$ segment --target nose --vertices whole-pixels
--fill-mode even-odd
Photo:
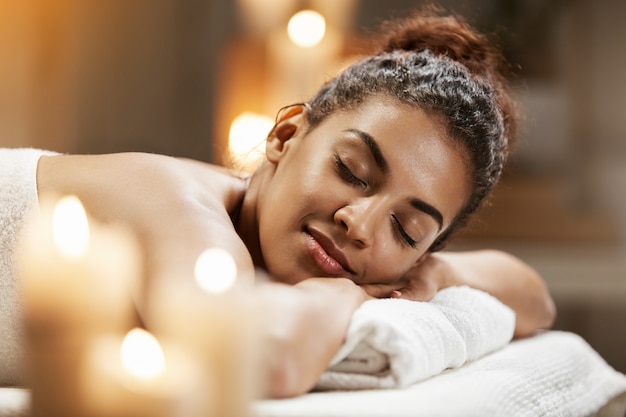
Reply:
[[[346,231],[346,236],[357,243],[361,247],[370,247],[373,243],[376,229],[380,215],[381,206],[373,197],[366,197],[345,205],[336,210],[334,217],[335,223],[342,225]]]

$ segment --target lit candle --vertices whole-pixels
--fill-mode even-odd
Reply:
[[[79,393],[83,401],[85,415],[92,417],[179,417],[199,417],[216,416],[213,406],[216,399],[212,396],[211,381],[206,379],[208,373],[201,371],[185,352],[173,344],[161,343],[151,334],[143,329],[135,328],[128,332],[124,338],[111,335],[98,337],[92,343],[82,368],[82,381]]]
[[[215,416],[239,417],[248,416],[250,403],[258,395],[260,378],[257,359],[258,350],[256,332],[260,323],[260,317],[250,293],[239,280],[235,262],[228,252],[219,248],[210,248],[198,257],[195,269],[195,285],[190,285],[178,282],[155,285],[153,308],[150,313],[150,323],[156,334],[183,344],[209,375],[208,379],[214,380]]]
[[[316,12],[309,10],[303,10],[294,15],[287,26],[271,34],[267,44],[269,71],[268,106],[274,110],[285,105],[308,100],[321,84],[329,78],[338,67],[342,44],[342,36],[332,28],[327,27],[323,16]]]
[[[90,220],[77,197],[69,196],[58,200],[42,198],[39,212],[29,220],[21,237],[16,264],[23,294],[26,354],[29,383],[32,393],[32,415],[37,416],[61,416],[68,417],[82,415],[82,406],[77,395],[79,388],[78,376],[80,363],[90,339],[97,334],[127,330],[131,325],[132,314],[131,287],[139,277],[139,255],[135,240],[129,232],[120,228],[107,227]]]

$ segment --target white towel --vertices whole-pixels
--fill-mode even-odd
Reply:
[[[363,304],[353,315],[345,342],[316,386],[317,390],[388,388],[404,387],[438,374],[446,369],[460,367],[468,361],[474,360],[507,344],[512,338],[515,325],[515,316],[512,310],[487,293],[464,286],[447,288],[437,293],[432,302],[418,302],[399,299],[386,299],[372,300]]]
[[[25,216],[33,206],[37,204],[36,172],[38,159],[48,152],[32,149],[14,149],[0,148],[0,386],[17,384],[21,383],[20,354],[20,321],[21,311],[19,297],[19,286],[14,271],[13,261],[16,238],[21,227]]]
[[[30,416],[30,390],[19,388],[0,388],[0,417],[26,417]]]
[[[291,399],[258,401],[254,406],[254,417],[500,417],[504,416],[527,417],[588,417],[594,415],[612,399],[626,391],[626,376],[614,370],[581,338],[573,333],[550,331],[530,338],[513,341],[501,349],[456,369],[449,370],[426,380],[401,389],[316,392]],[[625,405],[623,401],[615,405],[619,410],[613,414],[601,415],[624,416]]]

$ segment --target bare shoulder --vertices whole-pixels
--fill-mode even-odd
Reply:
[[[221,200],[230,213],[241,201],[247,188],[248,181],[248,177],[240,173],[224,167],[191,159],[179,158],[177,160],[183,168],[191,183],[200,188],[196,195],[207,196],[221,196]]]
[[[154,205],[175,204],[179,202],[191,202],[210,207],[223,206],[229,213],[242,198],[246,187],[246,180],[223,168],[206,163],[161,155],[144,153],[118,153],[99,155],[62,155],[42,157],[39,163],[37,177],[39,194],[48,192],[77,194],[89,204],[96,208],[109,205],[121,200],[133,200],[135,204],[145,203]]]

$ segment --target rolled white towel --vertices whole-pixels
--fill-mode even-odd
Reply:
[[[379,299],[366,302],[354,314],[344,343],[315,388],[319,390],[339,389],[343,390],[404,387],[438,374],[449,368],[456,368],[504,346],[512,339],[515,323],[515,316],[512,310],[487,293],[464,286],[446,288],[437,293],[432,302],[418,302],[400,299]]]
[[[38,160],[42,155],[50,153],[41,150],[22,148],[16,149],[0,148],[0,385],[14,385],[23,383],[20,357],[21,349],[20,319],[21,311],[19,292],[19,284],[15,275],[13,260],[17,238],[25,217],[30,210],[37,205],[37,196],[36,173]]]

